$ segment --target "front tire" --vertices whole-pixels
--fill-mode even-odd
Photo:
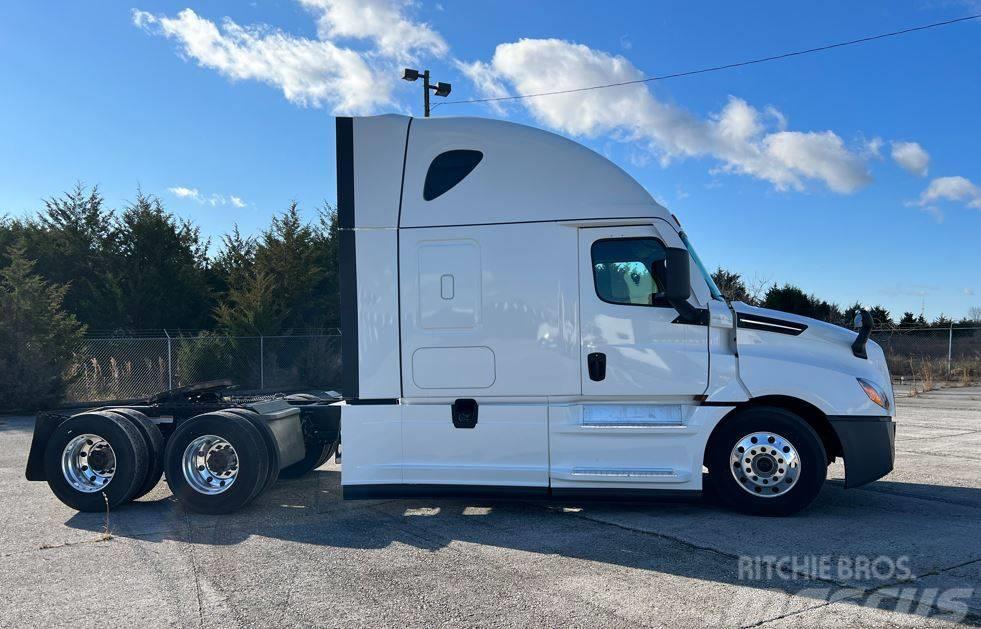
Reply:
[[[824,483],[827,471],[827,455],[821,439],[810,425],[800,417],[783,409],[771,407],[757,407],[739,411],[725,420],[713,434],[707,450],[706,459],[710,489],[725,505],[743,513],[768,516],[787,516],[804,509],[815,499]]]

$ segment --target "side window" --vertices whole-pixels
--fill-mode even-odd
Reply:
[[[454,187],[475,169],[484,156],[479,150],[448,150],[435,157],[429,167],[424,183],[423,197],[425,201],[430,201],[440,196]]]
[[[591,247],[591,253],[595,290],[601,300],[616,304],[651,306],[655,304],[655,294],[663,290],[666,253],[664,245],[655,238],[598,239]]]

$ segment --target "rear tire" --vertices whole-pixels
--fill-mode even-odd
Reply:
[[[117,408],[110,411],[128,418],[141,434],[147,446],[148,452],[148,462],[145,476],[130,500],[137,500],[151,491],[160,481],[163,473],[165,441],[159,428],[141,412],[133,409]]]
[[[113,413],[101,411],[81,414],[71,417],[56,428],[49,439],[45,450],[44,465],[47,481],[53,493],[65,504],[79,511],[90,512],[102,512],[129,501],[146,476],[148,454],[146,442],[129,420]]]
[[[174,495],[192,511],[209,514],[223,514],[235,511],[245,506],[262,490],[268,477],[270,455],[261,435],[254,425],[246,419],[234,413],[215,412],[198,416],[186,421],[174,431],[168,442],[165,455],[166,480]]]
[[[735,510],[753,515],[774,516],[787,516],[804,509],[815,499],[824,483],[827,471],[827,457],[822,441],[813,428],[797,415],[776,407],[757,407],[739,411],[725,420],[712,435],[706,454],[709,488],[722,503]]]
[[[256,495],[268,490],[278,479],[280,474],[280,459],[278,445],[270,427],[266,422],[257,412],[242,408],[231,408],[218,412],[237,415],[250,422],[260,434],[270,455],[268,474],[264,483],[260,488]]]
[[[280,478],[293,479],[299,478],[318,468],[327,462],[334,454],[336,450],[337,441],[330,443],[326,443],[320,442],[306,445],[306,456],[299,461],[285,468],[280,471]]]

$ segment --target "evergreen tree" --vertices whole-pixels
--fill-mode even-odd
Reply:
[[[314,327],[340,327],[340,293],[339,274],[340,270],[339,253],[339,232],[336,208],[326,203],[319,212],[319,227],[315,235],[315,242],[318,259],[318,264],[324,271],[319,287],[321,304],[322,309],[320,313],[319,321],[314,322]]]
[[[892,318],[891,313],[880,304],[869,309],[869,311],[872,316],[875,327],[884,328],[892,328],[896,325]]]
[[[917,326],[917,321],[916,317],[913,312],[906,311],[900,320],[899,325],[900,328],[912,328]]]
[[[846,327],[852,327],[856,314],[862,309],[867,309],[872,317],[874,328],[890,328],[895,326],[889,311],[880,305],[869,308],[865,308],[860,303],[855,303],[844,311],[842,324]]]
[[[79,182],[73,189],[59,197],[52,197],[44,201],[45,208],[32,219],[9,222],[13,239],[24,244],[26,255],[35,262],[35,272],[51,283],[69,285],[64,301],[65,308],[76,315],[80,321],[96,329],[113,329],[122,323],[121,296],[118,282],[112,272],[116,235],[112,212],[104,208],[104,201],[96,186],[88,190]]]
[[[843,322],[843,314],[838,306],[806,293],[798,287],[789,284],[779,287],[775,283],[766,293],[761,305],[765,307],[801,315],[838,324]]]
[[[314,225],[306,224],[300,215],[296,202],[292,202],[284,213],[273,218],[270,228],[263,233],[257,245],[255,264],[257,274],[268,276],[274,285],[276,297],[282,309],[282,323],[284,331],[299,331],[325,327],[332,324],[330,304],[336,300],[336,270],[334,259],[336,248],[333,244],[337,232],[331,232],[329,217]]]
[[[750,304],[755,303],[747,288],[740,274],[723,269],[720,265],[712,275],[713,280],[726,299],[730,301],[739,301]]]
[[[68,287],[47,282],[34,272],[34,263],[26,258],[26,246],[22,243],[11,247],[7,251],[8,265],[0,270],[0,371],[4,376],[0,381],[0,409],[34,409],[58,403],[63,397],[68,381],[66,370],[73,352],[80,344],[84,328],[72,314],[65,312],[62,306]]]
[[[255,237],[242,235],[237,225],[234,225],[231,233],[222,236],[222,248],[211,264],[211,285],[217,297],[222,300],[232,288],[243,288],[254,275],[257,245]]]
[[[255,273],[245,279],[242,285],[230,288],[225,301],[215,309],[215,320],[220,330],[230,336],[255,336],[279,334],[286,314],[276,292],[276,288],[270,276],[264,273]]]
[[[136,200],[122,212],[118,227],[118,274],[123,295],[126,324],[134,330],[167,329],[197,329],[209,326],[213,303],[207,280],[207,254],[208,242],[201,239],[199,229],[188,221],[181,221],[165,211],[158,198],[138,192]]]

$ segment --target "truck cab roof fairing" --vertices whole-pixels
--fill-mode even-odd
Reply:
[[[477,118],[411,118],[395,115],[353,118],[353,158],[357,192],[352,227],[412,227],[570,220],[596,220],[624,218],[662,218],[671,222],[670,214],[634,179],[611,161],[574,141],[552,133],[506,121]],[[462,179],[436,197],[426,200],[424,192],[427,175],[436,157],[451,151],[477,151],[483,158]]]
[[[400,227],[506,223],[512,222],[645,217],[671,219],[667,210],[655,202],[648,192],[623,170],[602,156],[575,142],[558,135],[530,127],[500,120],[462,117],[414,119],[409,132]],[[431,164],[441,154],[455,150],[479,151],[484,157],[459,183],[439,196],[428,201],[424,197],[425,180]]]

